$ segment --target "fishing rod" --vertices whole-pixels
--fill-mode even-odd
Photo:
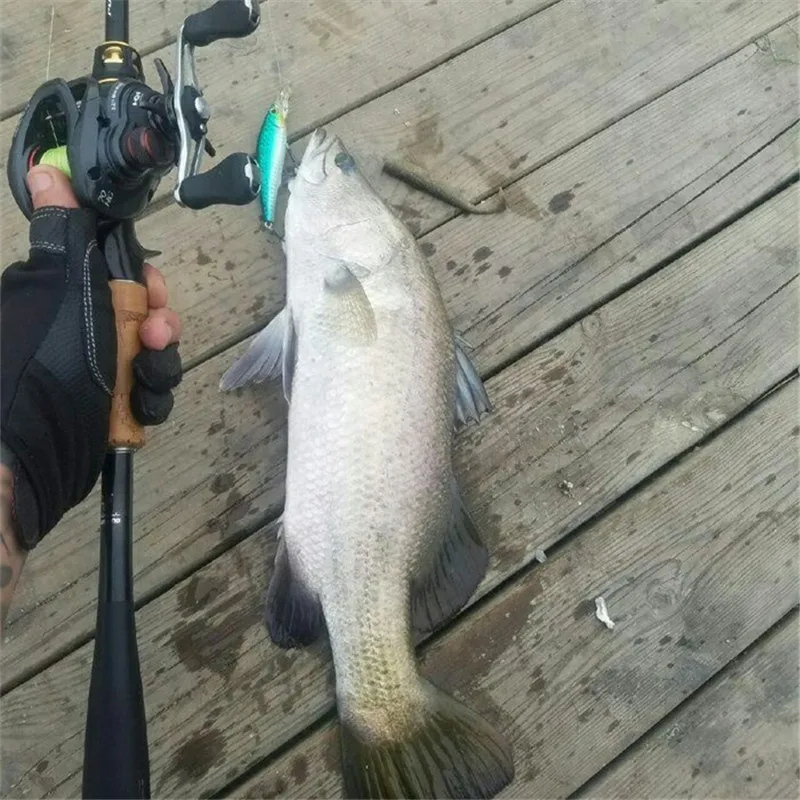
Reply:
[[[207,137],[210,108],[197,81],[193,51],[223,38],[239,38],[254,32],[260,21],[258,0],[219,0],[209,8],[186,18],[178,33],[175,83],[161,60],[154,62],[162,85],[160,93],[146,85],[140,55],[129,42],[129,0],[103,0],[106,39],[95,50],[91,75],[70,81],[58,78],[42,84],[29,101],[12,140],[7,170],[11,192],[28,220],[34,211],[24,177],[35,164],[50,164],[67,173],[80,204],[98,212],[97,238],[108,263],[117,335],[117,374],[112,400],[108,447],[101,478],[102,502],[97,617],[84,743],[83,798],[150,798],[150,781],[146,718],[134,615],[133,576],[133,456],[145,443],[144,430],[131,411],[130,392],[134,384],[132,362],[140,349],[139,326],[148,314],[148,299],[143,271],[145,258],[159,253],[143,249],[136,237],[133,220],[147,207],[164,175],[177,166],[174,198],[179,205],[198,210],[214,204],[245,205],[259,195],[260,175],[255,160],[246,153],[233,153],[205,173],[198,172],[203,154],[216,155]]]

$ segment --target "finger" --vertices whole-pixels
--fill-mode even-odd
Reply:
[[[48,166],[35,166],[27,173],[26,180],[32,199],[33,208],[37,209],[47,206],[56,206],[66,208],[78,208],[79,204],[71,186],[70,182],[66,175],[54,167]]]
[[[182,330],[180,319],[175,311],[168,308],[160,308],[151,311],[148,317],[142,324],[140,328],[140,338],[143,346],[149,349],[162,350],[171,343],[179,342]]]
[[[145,264],[144,269],[144,275],[148,292],[148,301],[150,309],[158,309],[166,307],[168,302],[168,292],[165,280],[163,274],[156,268],[149,264]]]
[[[161,393],[156,393],[137,384],[132,390],[130,399],[132,413],[141,425],[157,425],[165,422],[172,410],[174,403],[174,398],[171,392]]]
[[[133,368],[136,384],[153,392],[163,394],[175,388],[182,382],[182,362],[177,344],[171,344],[161,351],[148,349],[142,349],[133,360]]]

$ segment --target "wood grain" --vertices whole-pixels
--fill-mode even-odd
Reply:
[[[137,459],[136,546],[138,592],[150,591],[187,570],[276,509],[282,501],[283,405],[271,394],[265,410],[262,398],[251,395],[248,405],[231,415],[229,400],[216,394],[216,383],[233,353],[209,363],[198,376],[189,375],[179,391],[173,419],[162,429],[152,431],[151,443]],[[532,242],[533,251],[519,252],[519,261],[510,261],[520,279],[532,263],[552,264],[554,285],[585,284],[585,293],[550,292],[547,313],[525,313],[531,342],[575,316],[585,304],[602,298],[594,289],[597,276],[620,269],[616,285],[646,271],[670,253],[721,220],[795,168],[796,134],[789,133],[768,147],[739,157],[743,164],[729,173],[710,171],[711,186],[702,182],[662,203],[623,233],[623,247],[611,241],[586,255],[587,247],[606,236],[602,226],[589,241],[580,239],[581,225],[613,212],[624,197],[631,214],[636,214],[636,186],[650,186],[628,168],[618,173],[617,196],[603,197],[600,186],[613,186],[615,173],[609,172],[598,187],[597,206],[552,230],[553,237],[567,237],[575,244],[558,259],[548,253],[550,238],[541,241],[512,228],[512,241]],[[14,645],[2,651],[4,682],[16,680],[44,658],[40,635],[47,632],[50,654],[91,632],[94,622],[96,551],[94,535],[98,497],[94,496],[65,520],[57,534],[47,539],[30,559],[8,632]],[[474,240],[462,228],[460,253],[451,247],[447,252],[462,264],[473,264],[474,280],[461,291],[443,261],[444,246],[433,255],[438,277],[444,285],[451,315],[464,327],[470,326],[458,307],[502,284],[473,262]],[[567,175],[584,166],[604,169],[614,150],[592,150],[576,161],[567,160]],[[666,160],[670,150],[660,142],[649,118],[637,137],[630,131],[628,141],[649,140],[648,147]],[[724,87],[744,81],[738,60],[735,68],[717,88],[717,94],[726,102]],[[682,133],[676,158],[686,159]],[[689,118],[700,119],[686,95]],[[486,364],[481,348],[476,353],[479,363]],[[631,244],[638,230],[641,248]],[[512,285],[508,301],[520,290]],[[675,93],[689,91],[694,81]],[[495,291],[495,303],[505,302]],[[617,140],[609,135],[609,148]]]
[[[154,430],[151,444],[137,460],[137,588],[143,592],[178,574],[225,542],[228,536],[249,526],[280,504],[282,494],[283,406],[272,399],[264,415],[260,399],[238,413],[236,426],[226,412],[229,401],[217,395],[215,386],[227,360],[219,359],[208,365],[200,376],[188,378],[179,392],[173,419],[161,430]],[[53,631],[50,647],[57,647],[91,631],[96,559],[93,536],[96,496],[62,523],[63,533],[49,538],[31,559],[9,632],[16,645],[3,651],[5,681],[12,680],[43,656],[36,631]],[[782,147],[767,148],[745,163],[742,177],[736,170],[689,202],[681,212],[666,204],[666,223],[642,231],[644,258],[633,261],[628,249],[619,253],[611,243],[568,271],[560,260],[552,264],[560,281],[568,282],[588,270],[584,280],[591,287],[599,268],[612,257],[622,270],[622,280],[631,277],[631,265],[644,271],[702,229],[724,217],[731,204],[756,195],[762,174],[771,182],[775,166],[780,174],[795,167],[790,152],[796,143],[794,135],[787,135]],[[552,296],[547,315],[527,314],[532,340],[567,320],[581,309],[568,292]],[[449,297],[450,312],[464,326],[457,305],[468,301],[469,293]],[[459,262],[468,264],[474,243],[463,236]],[[487,282],[473,282],[468,292],[487,292]],[[528,259],[521,255],[519,275],[524,275]],[[447,266],[437,274],[447,287]],[[623,172],[633,184],[640,184],[638,176]],[[187,430],[197,431],[197,436],[186,437]],[[576,225],[589,214],[577,216]],[[22,641],[33,635],[29,646]],[[480,349],[476,358],[484,360]]]
[[[790,61],[776,61],[769,52],[753,44],[508,187],[511,211],[495,218],[461,218],[424,238],[458,325],[474,327],[470,337],[491,347],[490,368],[526,346],[530,323],[559,317],[554,307],[567,297],[578,309],[594,302],[757,197],[797,168],[797,135],[787,135],[765,155],[760,151],[796,120],[797,72]],[[338,121],[358,154],[367,153],[375,141],[385,141],[387,150],[404,147],[392,103],[411,107],[406,116],[425,115],[424,100],[441,82],[455,90],[439,90],[434,106],[442,108],[439,127],[464,104],[470,108],[471,125],[448,125],[442,132],[441,152],[431,157],[431,172],[455,173],[453,182],[467,186],[481,179],[462,154],[474,153],[492,168],[483,188],[519,175],[587,132],[580,73],[572,69],[572,83],[555,83],[551,93],[562,92],[563,121],[546,128],[539,117],[542,98],[532,97],[530,106],[503,118],[497,108],[497,92],[485,95],[471,78],[482,62],[474,52],[522,85],[547,86],[552,74],[518,48],[502,45],[513,30]],[[139,229],[143,243],[166,248],[161,260],[170,282],[172,301],[184,320],[183,357],[192,364],[268,320],[283,304],[278,242],[266,236],[250,211],[220,208],[198,215],[172,206],[141,221]],[[410,224],[424,231],[448,219],[451,210],[385,177],[378,188]],[[771,35],[773,46],[797,57],[797,37],[787,26]],[[593,57],[606,80],[615,83],[636,77],[602,62],[599,48]],[[474,283],[476,305],[461,309],[468,283]],[[508,154],[506,167],[490,159],[490,152]],[[656,40],[652,48],[671,48],[671,40]],[[601,106],[607,120],[622,110]],[[565,41],[570,30],[568,19],[560,23]],[[700,146],[686,149],[687,135]],[[645,34],[653,25],[640,20]]]
[[[590,782],[576,797],[599,798],[627,798],[658,797],[668,785],[672,797],[794,798],[800,795],[800,755],[798,751],[798,682],[800,667],[800,647],[798,643],[798,619],[796,613],[790,615],[745,654],[734,661],[714,683],[690,698],[686,705],[650,731],[595,781]]]
[[[482,424],[459,437],[455,469],[492,554],[492,564],[477,596],[482,596],[532,560],[536,548],[548,549],[683,450],[693,446],[798,365],[793,332],[798,312],[796,289],[796,227],[788,212],[798,200],[794,187],[491,379],[488,388],[496,409]],[[273,528],[250,537],[139,611],[138,620],[149,719],[155,792],[162,794],[211,792],[298,733],[330,707],[333,695],[325,652],[279,651],[268,644],[261,622],[262,597],[274,552]],[[157,520],[141,520],[140,528],[157,558],[153,568],[163,575],[246,529],[247,511],[268,509],[279,488],[264,475],[281,469],[282,446],[252,441],[256,414],[269,402],[266,417],[280,438],[278,388],[227,400],[224,420],[238,420],[223,438],[227,449],[249,440],[251,451],[210,473],[203,489],[176,502],[181,476],[173,473]],[[6,755],[23,773],[21,786],[37,794],[63,795],[77,791],[89,650],[86,646],[5,695],[3,719],[16,736],[4,740]],[[25,640],[38,643],[67,607],[73,631],[79,614],[89,621],[93,576],[89,573],[35,618],[40,629],[26,633]],[[198,450],[180,452],[186,439],[178,431],[164,450],[180,465],[203,462]],[[209,504],[229,505],[212,533],[205,524]],[[200,383],[193,385],[199,415],[212,406]],[[218,370],[216,358],[191,374],[190,380]],[[56,639],[62,629],[52,626],[45,635]],[[154,575],[143,572],[139,585]]]
[[[464,3],[445,0],[436,5],[412,0],[358,3],[351,0],[316,0],[313,5],[289,0],[272,0],[264,6],[261,26],[246,39],[221,41],[196,52],[198,78],[211,108],[209,137],[222,157],[235,150],[253,151],[263,116],[280,89],[276,59],[280,59],[280,75],[292,88],[290,123],[292,132],[307,128],[385,92],[481,40],[548,5],[555,0],[494,0]],[[0,207],[9,210],[3,225],[4,259],[21,257],[27,247],[27,225],[4,184],[0,188]],[[193,227],[194,244],[204,241],[210,213],[192,214],[184,210],[178,228]],[[143,58],[146,77],[158,87],[154,58],[162,58],[171,70],[177,56],[172,45]],[[14,116],[0,123],[0,164],[4,173],[10,140],[18,120]],[[174,189],[175,172],[160,185],[156,198],[166,199]],[[157,250],[168,244],[173,230],[165,225],[152,245]],[[246,210],[236,208],[237,215],[256,224],[258,215],[255,203]],[[745,12],[745,27],[754,15],[758,24],[764,23],[760,13]],[[203,170],[214,163],[206,158]],[[88,51],[80,57],[84,60],[92,56]]]
[[[513,340],[529,343],[530,324],[559,316],[555,308],[567,297],[580,310],[603,296],[757,197],[758,192],[791,174],[797,163],[797,132],[750,165],[749,160],[797,119],[797,71],[790,62],[778,62],[755,46],[748,46],[736,55],[508,187],[511,212],[493,217],[461,217],[422,238],[458,326],[477,328],[469,333],[474,345],[493,342],[482,365],[491,368],[508,360]],[[266,239],[251,220],[216,211],[208,224],[215,233],[200,253],[194,239],[179,247],[175,295],[182,303],[191,349],[189,357],[202,358],[211,349],[272,317],[283,303],[278,243]],[[482,191],[519,175],[539,158],[552,157],[565,140],[541,125],[535,97],[525,111],[505,121],[492,96],[468,92],[477,63],[464,68],[464,85],[449,98],[453,109],[466,105],[485,132],[480,146],[509,156],[506,168],[481,155],[490,170],[484,177]],[[340,119],[335,126],[356,153],[365,154],[394,127],[393,103],[429,94],[437,84],[432,74],[424,95],[425,78]],[[424,232],[450,218],[451,210],[385,177],[376,183],[381,193],[411,226]],[[449,126],[442,134],[442,152],[431,158],[430,169],[465,187],[476,180],[473,166],[464,171],[462,153],[478,153],[478,144],[465,138],[472,126]],[[797,37],[786,27],[770,37],[797,57]],[[524,68],[494,51],[485,57],[511,75]],[[582,108],[564,110],[579,135],[584,121]],[[547,77],[524,70],[520,82],[547,85]],[[402,138],[386,142],[387,152],[402,146]],[[686,132],[701,147],[686,149]],[[542,151],[530,152],[535,142],[543,140]],[[149,220],[142,226],[152,240],[159,229],[150,234]],[[441,77],[451,81],[455,65]],[[476,304],[465,308],[467,296]],[[175,231],[182,227],[173,215]]]
[[[513,741],[517,779],[500,797],[561,798],[568,796],[700,686],[797,604],[798,526],[797,381],[749,415],[576,537],[544,564],[534,568],[453,627],[425,653],[421,672],[501,724]],[[337,732],[332,723],[304,740],[229,794],[233,797],[337,797],[341,795]],[[611,632],[595,618],[593,598],[603,594],[617,627]],[[765,710],[751,709],[737,721],[756,737]],[[649,794],[634,784],[631,793],[640,798],[665,796],[665,783]],[[785,718],[795,712],[784,708],[777,714]],[[793,690],[784,684],[783,697]]]
[[[3,77],[3,87],[0,114],[4,119],[20,109],[30,98],[36,88],[48,78],[61,77],[68,80],[91,73],[94,49],[104,41],[104,3],[96,0],[29,0],[21,3],[7,0],[2,4],[3,29],[0,61]],[[129,19],[132,44],[144,55],[175,41],[179,26],[186,16],[212,4],[209,0],[133,0],[129,5]],[[146,77],[151,80],[158,80],[152,68]],[[166,61],[171,69],[175,58],[170,58]]]

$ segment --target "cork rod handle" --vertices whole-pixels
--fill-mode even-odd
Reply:
[[[110,417],[109,444],[111,448],[125,448],[138,449],[145,444],[145,430],[134,418],[130,404],[130,393],[134,383],[132,361],[141,349],[139,330],[141,323],[146,319],[148,310],[148,294],[145,286],[135,281],[113,279],[110,283],[115,314],[117,337],[117,371]]]

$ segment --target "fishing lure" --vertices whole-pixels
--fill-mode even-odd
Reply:
[[[257,160],[262,176],[260,197],[263,220],[266,228],[272,230],[274,225],[278,192],[282,182],[285,156],[288,149],[287,132],[287,122],[289,98],[289,90],[285,88],[280,91],[278,98],[269,108],[262,124],[257,143]]]

